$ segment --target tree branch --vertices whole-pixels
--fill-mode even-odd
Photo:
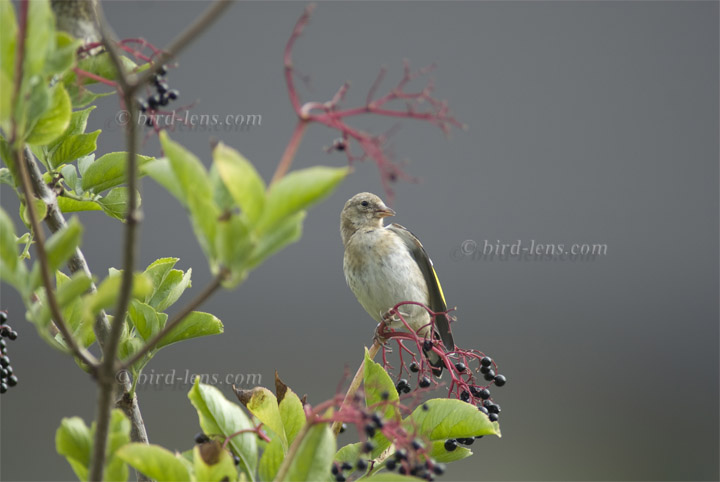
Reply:
[[[129,121],[126,129],[128,206],[123,252],[123,272],[122,283],[114,318],[103,351],[103,360],[98,373],[99,393],[98,401],[95,438],[89,480],[98,481],[102,480],[110,416],[111,403],[117,352],[131,295],[136,252],[137,227],[140,217],[137,201],[138,168],[137,163],[137,141],[138,107],[134,99],[135,92],[151,79],[163,63],[173,56],[203,32],[230,4],[230,0],[218,0],[172,44],[148,70],[138,78],[125,72],[115,40],[115,36],[111,34],[100,7],[96,8],[97,22],[102,41],[117,72],[118,83],[125,107],[129,113]],[[201,299],[200,304],[220,285],[220,281],[216,281]],[[169,327],[168,331],[183,319],[179,318]]]

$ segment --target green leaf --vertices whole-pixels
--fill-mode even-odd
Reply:
[[[51,273],[55,271],[61,266],[74,254],[76,249],[80,243],[83,229],[78,219],[74,216],[68,223],[50,237],[47,241],[45,246],[47,255],[48,268]],[[41,277],[39,261],[33,266],[31,284],[33,290],[41,285]]]
[[[311,427],[301,443],[295,456],[292,461],[284,481],[294,481],[327,480],[328,476],[328,469],[331,465],[336,448],[335,439],[329,424],[323,423],[319,423]]]
[[[143,300],[147,303],[155,294],[162,284],[164,279],[179,259],[179,258],[166,257],[168,258],[161,258],[156,260],[147,267],[144,273],[152,282],[154,288],[151,296]]]
[[[8,0],[0,0],[0,71],[11,83],[15,69],[15,56],[16,48],[17,26],[14,9],[12,3]],[[7,95],[11,95],[12,88]]]
[[[184,274],[181,270],[172,269],[165,273],[159,286],[155,286],[154,293],[148,304],[154,308],[159,312],[164,311],[170,306],[175,303],[186,289],[191,286],[191,281],[192,269],[188,269]]]
[[[77,212],[86,211],[99,211],[104,210],[97,202],[88,200],[89,201],[80,201],[66,197],[61,196],[57,198],[58,206],[63,213]]]
[[[300,239],[302,232],[303,221],[306,215],[305,211],[301,211],[282,222],[272,230],[264,235],[259,239],[251,257],[246,264],[248,269],[255,268],[271,255],[277,252],[289,244]]]
[[[84,57],[78,61],[78,68],[88,72],[92,73],[109,80],[117,80],[117,71],[107,52],[101,54]],[[121,55],[120,59],[127,73],[137,68],[137,64],[126,56]],[[83,78],[84,84],[91,84],[96,82],[93,78]],[[75,75],[69,77],[66,81],[71,81],[75,80]]]
[[[68,136],[57,146],[52,154],[51,165],[56,167],[62,164],[71,162],[90,154],[97,149],[97,139],[102,130],[97,130],[93,132],[85,134],[77,134]]]
[[[371,359],[367,349],[365,350],[364,373],[364,387],[367,406],[373,408],[383,414],[383,417],[389,419],[400,419],[400,414],[397,407],[399,397],[395,385],[390,377],[382,366]],[[383,395],[387,395],[387,402],[383,399]]]
[[[58,293],[57,297],[62,308],[63,317],[67,323],[73,336],[79,343],[82,347],[87,347],[95,341],[95,335],[93,329],[93,323],[85,321],[81,295],[91,288],[92,280],[81,272],[75,273],[71,279],[60,271],[56,271],[56,285],[58,288]],[[64,338],[58,333],[55,338],[58,343],[65,346]],[[88,285],[83,289],[84,284]]]
[[[306,422],[306,418],[302,403],[300,399],[295,392],[288,387],[282,399],[279,404],[279,408],[280,414],[287,438],[288,444],[291,444],[302,427]]]
[[[78,301],[81,296],[90,289],[92,282],[91,278],[82,272],[76,272],[71,279],[59,272],[56,278],[57,289],[56,290],[56,297],[58,304],[63,312],[67,308],[72,308],[72,304]],[[34,304],[31,313],[33,317],[33,322],[40,327],[46,327],[50,320],[51,316],[50,309],[47,302]],[[65,344],[63,340],[61,344]]]
[[[181,202],[189,209],[192,223],[196,236],[207,257],[211,260],[215,258],[215,240],[217,221],[219,211],[213,200],[213,195],[208,174],[201,162],[189,151],[169,138],[166,131],[161,131],[160,136],[161,144],[177,180],[182,195]]]
[[[148,163],[141,166],[141,174],[149,176],[163,187],[179,201],[184,204],[184,199],[181,186],[167,158],[163,157],[148,162]]]
[[[93,443],[90,430],[82,419],[78,417],[63,418],[55,436],[55,446],[58,453],[66,458],[79,480],[88,480],[88,468],[90,464]]]
[[[73,108],[81,108],[95,102],[99,98],[115,94],[115,91],[100,93],[94,93],[82,85],[80,85],[72,81],[74,79],[66,79],[65,86],[70,96]]]
[[[193,311],[161,340],[157,346],[158,349],[163,347],[183,340],[205,336],[214,335],[223,333],[224,329],[222,322],[212,314],[197,311]]]
[[[219,442],[210,444],[196,445],[193,450],[194,462],[194,469],[196,480],[207,482],[218,482],[223,481],[232,482],[237,480],[238,471],[235,467],[233,459],[227,451],[223,449]],[[204,450],[211,453],[206,454],[207,462],[203,456]]]
[[[28,79],[35,75],[40,74],[43,70],[47,55],[53,50],[55,41],[55,24],[48,0],[39,0],[29,2],[28,7],[27,26],[23,70],[24,77]]]
[[[274,436],[269,444],[267,444],[260,459],[258,467],[258,473],[260,480],[267,481],[273,481],[285,456],[286,451],[283,447],[283,443],[278,436]]]
[[[68,164],[61,167],[60,172],[62,174],[64,182],[74,191],[77,191],[79,186],[78,181],[79,179],[77,173],[76,167],[72,164]],[[82,190],[79,191],[82,192]]]
[[[225,185],[237,205],[241,208],[249,223],[254,224],[260,216],[263,210],[265,199],[265,184],[251,163],[237,151],[219,142],[213,151],[214,162]]]
[[[329,195],[338,184],[350,173],[348,167],[338,168],[318,166],[308,168],[291,172],[271,186],[268,191],[264,210],[256,225],[256,230],[260,233],[270,230],[283,221]]]
[[[35,208],[35,212],[39,222],[41,222],[45,217],[47,213],[47,206],[43,200],[38,198],[33,197]],[[30,215],[27,207],[24,202],[21,202],[20,210],[20,214],[21,220],[29,229],[31,225],[30,220]]]
[[[84,306],[86,307],[86,316],[92,317],[101,310],[115,305],[119,294],[122,282],[122,271],[115,271],[103,280],[98,287],[96,292],[86,295]],[[143,299],[152,289],[152,282],[142,274],[136,273],[133,279],[133,290],[132,295],[134,298]]]
[[[5,132],[9,132],[11,129],[11,119],[13,107],[13,99],[12,95],[13,91],[13,80],[2,71],[0,71],[0,126]],[[2,0],[3,4],[6,0]]]
[[[179,455],[171,453],[170,451],[158,445],[138,443],[130,443],[120,448],[117,452],[117,456],[137,470],[144,474],[149,478],[161,482],[183,482],[191,480],[190,474],[185,465],[179,458]]]
[[[72,110],[70,98],[63,85],[59,84],[52,89],[52,97],[49,109],[38,119],[26,140],[28,144],[39,145],[43,145],[48,144],[56,139],[65,131],[69,124]]]
[[[75,61],[77,49],[82,44],[82,40],[75,39],[66,32],[58,31],[56,34],[56,41],[55,50],[48,57],[45,66],[45,75],[51,75],[55,74],[60,75],[72,67]]]
[[[56,449],[59,454],[65,456],[79,479],[88,480],[88,475],[95,429],[95,424],[89,429],[79,417],[63,418],[60,426],[56,432]],[[106,455],[106,464],[102,480],[109,481],[126,481],[128,476],[128,469],[124,462],[116,456],[118,449],[130,441],[130,422],[119,409],[113,409],[108,430],[108,441]]]
[[[105,190],[122,184],[126,182],[127,156],[127,152],[113,152],[104,155],[97,159],[88,167],[83,175],[82,182],[82,188],[86,191],[90,191],[99,193]],[[136,155],[138,167],[154,159],[148,156]]]
[[[68,136],[84,133],[87,126],[87,121],[90,114],[97,106],[91,106],[86,109],[74,112],[72,112],[68,126],[61,137],[57,139],[48,146],[51,150],[56,147]]]
[[[467,438],[476,436],[491,435],[501,436],[498,422],[490,422],[487,415],[478,410],[472,405],[457,399],[432,399],[425,402],[428,410],[418,407],[403,422],[409,430],[416,430],[419,434],[432,440],[443,440],[451,438]]]
[[[229,436],[239,431],[255,428],[252,422],[239,406],[228,401],[217,388],[209,385],[200,384],[198,376],[188,395],[191,402],[196,409],[199,417],[201,427],[206,434]],[[240,466],[249,480],[254,480],[258,456],[257,451],[257,437],[252,431],[235,436],[230,440],[229,445],[241,461]]]
[[[127,187],[117,187],[109,191],[107,195],[98,199],[97,202],[106,214],[111,217],[118,219],[124,222],[126,218],[128,206],[129,198],[128,194],[129,192]],[[137,202],[137,206],[141,205],[140,193],[136,191]]]
[[[113,409],[111,415],[106,454],[107,459],[103,479],[105,481],[119,481],[126,482],[129,474],[127,466],[123,460],[116,456],[117,450],[130,442],[130,422],[120,409]],[[94,436],[95,424],[93,422],[92,432]]]
[[[14,271],[16,266],[18,263],[18,253],[14,225],[11,219],[4,210],[0,206],[0,259],[4,262],[4,267]]]
[[[237,215],[233,215],[220,219],[217,223],[216,250],[219,263],[231,270],[230,278],[224,281],[224,286],[228,288],[232,288],[244,280],[247,275],[245,267],[245,263],[252,253],[254,243],[250,231],[244,219]]]
[[[243,401],[247,409],[275,434],[279,437],[282,442],[284,449],[287,449],[287,439],[276,396],[269,390],[263,387],[255,387],[250,392],[249,399]]]
[[[148,305],[137,300],[133,300],[129,307],[128,314],[131,321],[142,338],[147,341],[153,336],[158,333],[167,321],[168,315],[164,313],[158,313],[155,309]]]

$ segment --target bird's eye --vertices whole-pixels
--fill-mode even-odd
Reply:
[[[363,207],[367,207],[369,204],[369,202],[367,201],[362,201],[361,204]]]

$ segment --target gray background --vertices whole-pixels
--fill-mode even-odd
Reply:
[[[452,466],[443,480],[718,480],[718,2],[358,3],[321,3],[295,52],[298,69],[312,77],[312,93],[302,88],[305,100],[327,100],[345,79],[354,83],[346,105],[361,103],[381,64],[389,67],[387,87],[401,74],[401,60],[408,57],[417,68],[436,61],[437,96],[448,100],[456,116],[471,127],[447,140],[432,126],[406,121],[393,141],[398,160],[411,159],[406,169],[422,182],[397,184],[396,221],[415,231],[433,258],[450,305],[457,305],[456,341],[492,354],[510,381],[494,393],[502,407],[503,439],[486,438],[473,444],[474,456]],[[224,320],[226,334],[165,348],[147,368],[147,373],[260,373],[263,385],[272,386],[273,370],[313,403],[331,397],[346,368],[355,369],[375,327],[344,283],[337,216],[345,200],[360,190],[383,194],[375,166],[364,162],[331,197],[308,214],[303,239],[262,265],[237,291],[219,293],[203,308]],[[282,51],[303,3],[256,3],[237,4],[183,55],[168,79],[186,102],[197,100],[195,114],[262,114],[262,126],[243,132],[187,132],[173,136],[207,162],[211,135],[242,151],[269,180],[295,123],[282,78]],[[22,334],[9,353],[22,383],[1,398],[1,477],[6,480],[73,479],[69,465],[54,452],[54,433],[62,416],[94,416],[94,384],[69,359],[48,348],[22,319],[24,311],[11,288],[2,286],[2,302]],[[161,256],[178,256],[181,269],[193,268],[193,297],[210,277],[183,210],[151,180],[145,180],[139,269]],[[141,35],[163,46],[208,4],[189,2],[114,2],[106,5],[107,14],[121,37]],[[591,261],[454,260],[451,255],[465,239],[558,243],[608,243],[608,255]],[[140,401],[151,441],[177,450],[188,448],[199,425],[183,386],[140,389]],[[87,213],[83,248],[92,268],[100,275],[119,264],[122,226],[98,213]],[[310,127],[293,167],[345,164],[344,156],[322,152],[336,134],[322,127]],[[99,152],[122,149],[122,137],[113,120],[118,101],[110,97],[91,117],[91,128],[103,128]],[[364,117],[355,124],[379,132],[393,123]],[[2,189],[2,206],[14,214],[18,211],[12,191]],[[144,153],[158,154],[157,139],[147,141]]]

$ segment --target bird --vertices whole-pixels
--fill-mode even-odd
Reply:
[[[98,15],[97,10],[99,6],[98,0],[51,0],[51,7],[55,15],[57,29],[69,33],[74,37],[82,40],[86,43],[97,42],[100,40],[100,33],[97,24],[97,19]]]
[[[395,211],[388,207],[377,195],[364,191],[348,199],[341,212],[340,232],[344,247],[343,268],[346,281],[359,302],[371,317],[379,323],[389,323],[389,328],[407,330],[400,320],[388,320],[387,312],[399,303],[409,301],[422,303],[436,313],[447,312],[447,306],[442,289],[430,258],[422,245],[415,235],[399,224],[384,225],[384,218],[396,215]],[[430,333],[431,316],[423,307],[415,305],[402,305],[399,310],[410,327],[422,337],[442,340],[445,351],[454,350],[455,345],[447,316],[435,316],[435,333]],[[435,375],[440,376],[444,365],[441,358],[434,352],[426,350],[425,354]]]

